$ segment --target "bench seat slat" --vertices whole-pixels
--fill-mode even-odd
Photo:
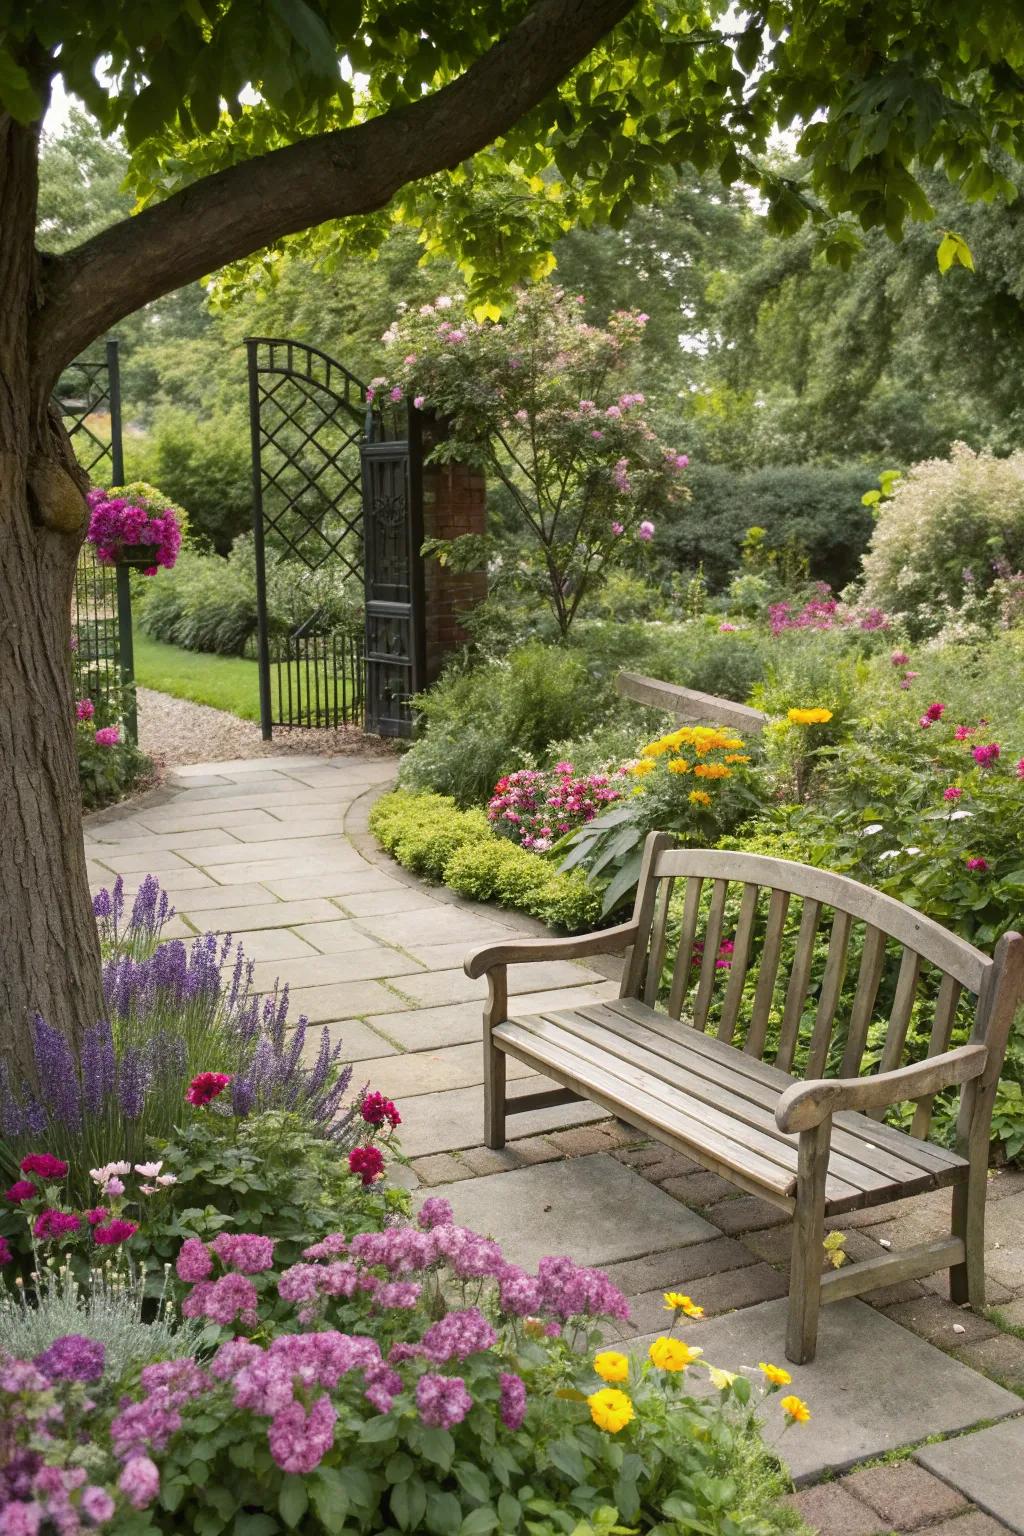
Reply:
[[[674,1044],[685,1038],[687,1048],[706,1054],[755,1079],[775,1088],[779,1094],[795,1080],[790,1075],[771,1064],[760,1061],[723,1044],[713,1037],[674,1023],[661,1014],[636,1003],[633,999],[611,999],[604,1006],[626,1017],[638,1020]],[[881,1124],[855,1112],[844,1111],[833,1116],[834,1127],[851,1129],[900,1156],[937,1170],[964,1167],[964,1160],[952,1150],[910,1137],[888,1125]]]
[[[773,1115],[780,1095],[779,1088],[758,1081],[730,1065],[717,1062],[704,1053],[688,1050],[686,1040],[668,1041],[638,1021],[629,1020],[609,1010],[599,1014],[596,1008],[584,1007],[575,1011],[563,1010],[545,1015],[574,1030],[585,1029],[588,1038],[629,1059],[633,1051],[642,1050],[649,1071],[670,1073],[668,1080],[683,1086],[690,1093],[713,1104],[733,1103],[736,1114],[780,1137]],[[834,1171],[849,1182],[868,1190],[884,1187],[909,1192],[934,1188],[938,1182],[934,1168],[913,1158],[914,1144],[910,1137],[906,1156],[894,1154],[880,1144],[873,1121],[858,1133],[836,1126],[832,1139]],[[795,1143],[795,1138],[786,1136],[786,1143]]]

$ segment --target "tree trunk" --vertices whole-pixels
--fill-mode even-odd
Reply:
[[[82,830],[70,665],[70,607],[75,567],[87,512],[64,434],[50,413],[46,387],[34,382],[29,361],[29,341],[38,277],[33,243],[36,207],[37,132],[0,115],[0,398],[0,779],[0,1053],[12,1058],[15,1068],[33,1076],[30,1023],[37,1011],[74,1039],[102,1014],[99,949],[87,882]]]

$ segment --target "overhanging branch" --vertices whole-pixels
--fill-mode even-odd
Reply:
[[[401,186],[458,165],[504,133],[538,104],[636,4],[636,0],[538,0],[523,20],[453,83],[415,103],[347,129],[316,136],[215,173],[46,264],[43,301],[34,326],[33,350],[38,387],[47,394],[62,368],[114,323],[154,299],[291,234],[331,219],[372,212],[386,205]]]

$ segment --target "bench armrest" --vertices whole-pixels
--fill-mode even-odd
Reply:
[[[983,1043],[963,1046],[896,1070],[865,1077],[845,1079],[822,1079],[793,1084],[782,1094],[775,1111],[776,1124],[784,1132],[796,1132],[813,1128],[835,1113],[846,1110],[863,1111],[921,1098],[982,1075],[989,1051]]]
[[[554,960],[569,960],[593,955],[621,952],[637,938],[638,926],[634,920],[597,932],[573,937],[514,940],[487,945],[469,952],[464,960],[464,970],[469,977],[478,978],[496,967],[510,964]]]

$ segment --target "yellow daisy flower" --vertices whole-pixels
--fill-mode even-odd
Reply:
[[[688,1295],[681,1293],[669,1292],[664,1294],[664,1309],[673,1312],[679,1311],[692,1318],[699,1318],[704,1316],[704,1309],[694,1303]]]
[[[664,1336],[654,1341],[648,1351],[651,1360],[657,1369],[673,1372],[683,1371],[704,1353],[700,1348],[694,1348],[677,1339]]]
[[[694,790],[689,793],[688,799],[691,804],[699,804],[705,806],[710,806],[711,802],[711,797],[706,790]]]
[[[731,770],[723,763],[698,763],[694,770],[695,776],[711,779],[723,779],[731,776]]]
[[[667,767],[669,772],[679,775],[687,773],[690,769],[690,763],[685,759],[681,757],[675,757],[668,762]]]
[[[737,1379],[736,1373],[720,1368],[708,1366],[709,1377],[713,1386],[719,1390],[725,1390]]]
[[[649,757],[642,758],[631,766],[629,770],[630,773],[637,776],[643,776],[653,771],[655,766],[653,760]]]
[[[635,1416],[633,1403],[627,1394],[614,1388],[604,1388],[589,1396],[587,1400],[593,1422],[600,1428],[610,1433],[617,1433],[627,1425]]]
[[[758,1367],[768,1382],[775,1386],[783,1386],[791,1383],[792,1377],[788,1371],[773,1364],[761,1361]]]
[[[780,1406],[791,1422],[798,1423],[805,1423],[809,1421],[811,1414],[807,1404],[801,1399],[793,1394],[780,1399]]]
[[[627,1379],[629,1371],[629,1360],[627,1356],[619,1352],[613,1351],[605,1351],[597,1354],[594,1360],[594,1368],[597,1374],[604,1380],[608,1382],[620,1382]]]

